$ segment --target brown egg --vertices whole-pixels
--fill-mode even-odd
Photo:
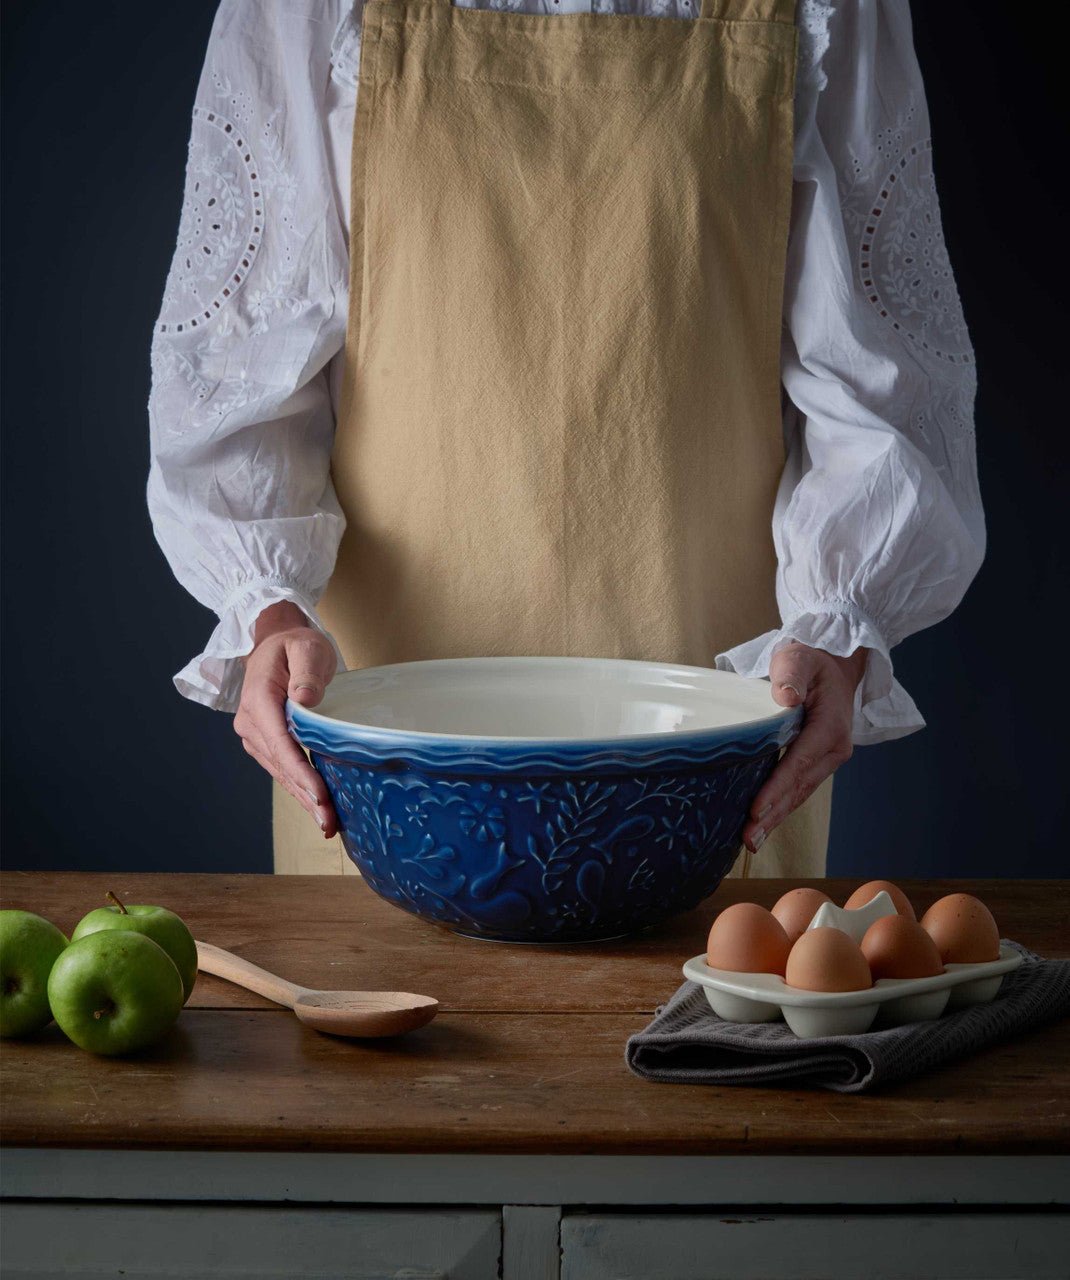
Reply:
[[[889,894],[899,914],[912,920],[916,920],[916,913],[905,893],[897,886],[887,880],[873,880],[861,886],[853,892],[844,905],[846,909],[851,910],[866,906],[882,889]]]
[[[808,927],[815,914],[822,904],[830,901],[829,897],[819,890],[809,887],[801,887],[789,891],[780,898],[772,909],[772,914],[782,925],[791,943],[795,942]]]
[[[945,896],[932,905],[922,918],[921,925],[934,941],[944,963],[976,963],[990,961],[999,958],[999,930],[991,913],[981,901],[968,894],[958,893]]]
[[[786,981],[788,985],[810,991],[840,992],[866,989],[872,986],[872,977],[865,956],[850,936],[841,930],[829,927],[818,927],[807,931],[796,941],[790,952],[786,968]]]
[[[869,965],[873,980],[899,978],[903,979],[928,977],[943,973],[944,966],[935,943],[922,926],[914,920],[901,915],[880,918],[867,929],[861,943],[861,949]]]
[[[784,929],[768,910],[754,903],[738,903],[723,909],[713,922],[708,938],[707,961],[711,967],[735,972],[784,974],[790,945]]]

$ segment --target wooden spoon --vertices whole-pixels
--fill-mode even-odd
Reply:
[[[403,992],[322,991],[304,988],[280,978],[240,957],[213,945],[196,941],[199,970],[218,976],[292,1009],[301,1021],[318,1031],[337,1036],[369,1038],[399,1035],[429,1023],[438,1011],[438,1002],[430,997]]]

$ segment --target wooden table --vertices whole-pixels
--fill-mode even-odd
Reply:
[[[701,951],[715,910],[744,896],[771,905],[786,883],[729,881],[699,909],[634,941],[551,948],[475,942],[421,922],[378,899],[359,878],[8,872],[0,882],[3,906],[35,910],[67,931],[111,889],[125,900],[165,904],[183,916],[197,935],[307,986],[406,989],[437,996],[443,1009],[433,1024],[397,1042],[342,1042],[305,1029],[290,1013],[218,979],[202,976],[174,1031],[157,1048],[127,1060],[98,1059],[69,1044],[54,1025],[34,1041],[5,1044],[2,1055],[2,1172],[9,1274],[51,1274],[77,1260],[86,1274],[109,1274],[120,1240],[126,1275],[159,1275],[163,1257],[175,1274],[235,1274],[377,1275],[406,1265],[416,1275],[492,1276],[534,1276],[919,1276],[996,1275],[1066,1275],[1046,1268],[1070,1246],[1063,1206],[1070,1202],[1070,1022],[1057,1023],[876,1095],[846,1096],[824,1091],[654,1085],[630,1075],[623,1062],[624,1042],[679,985],[681,961]],[[964,888],[989,902],[1004,933],[1049,956],[1070,956],[1067,885],[1044,881],[903,882],[919,912],[942,894]],[[821,885],[841,902],[854,884],[832,881]],[[879,1270],[900,1251],[905,1270]],[[29,1270],[24,1244],[41,1264]]]

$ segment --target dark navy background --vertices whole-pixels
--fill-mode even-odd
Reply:
[[[148,350],[178,223],[191,108],[215,6],[198,0],[159,6],[102,0],[6,0],[3,6],[5,315],[3,566],[3,861],[10,868],[270,871],[269,779],[242,753],[228,717],[182,700],[170,677],[202,646],[214,620],[177,585],[154,541],[146,512]],[[1066,753],[1055,709],[1066,695],[1057,607],[1065,590],[1066,469],[1064,212],[1056,200],[1063,106],[1055,84],[1061,44],[1038,38],[1035,21],[1010,22],[1004,5],[952,2],[914,5],[916,40],[928,87],[945,232],[978,357],[981,476],[990,532],[989,559],[955,617],[896,650],[897,671],[930,723],[925,732],[859,752],[838,776],[829,872],[865,875],[1058,875],[1066,869]]]

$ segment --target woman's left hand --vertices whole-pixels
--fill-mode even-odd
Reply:
[[[744,844],[756,853],[770,832],[800,806],[829,775],[852,755],[852,727],[854,696],[865,670],[867,650],[860,648],[846,658],[837,657],[794,641],[775,654],[769,667],[774,701],[785,707],[803,706],[805,719],[801,730],[753,801],[743,832]]]

